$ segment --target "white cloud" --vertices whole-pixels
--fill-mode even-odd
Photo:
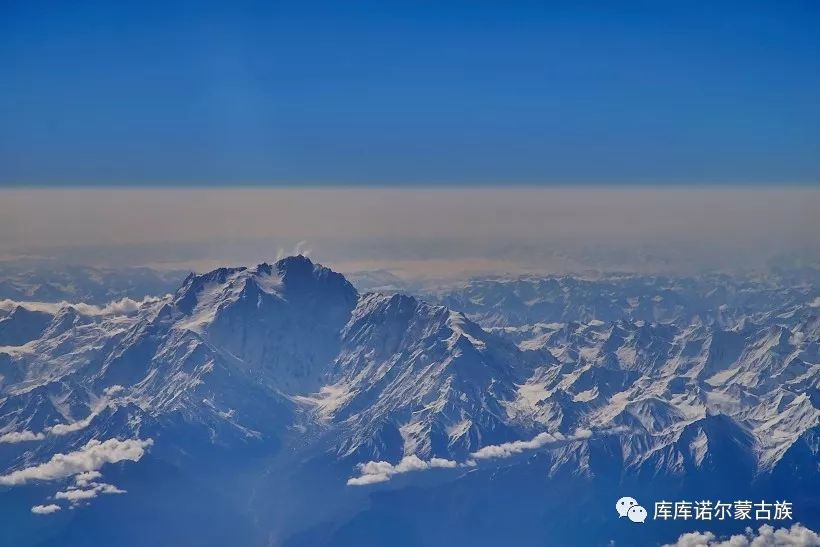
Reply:
[[[104,395],[109,397],[117,393],[124,391],[125,388],[121,385],[113,385],[104,389],[103,394],[104,392]]]
[[[95,498],[100,494],[123,494],[127,491],[122,490],[111,484],[103,483],[90,483],[86,489],[74,488],[70,488],[64,491],[57,492],[54,497],[59,500],[60,499],[66,500],[73,505],[83,501]]]
[[[311,255],[312,251],[309,247],[307,241],[302,240],[297,242],[291,251],[287,251],[283,248],[279,248],[276,257],[276,261],[289,256],[294,256],[301,255],[307,257]]]
[[[815,308],[820,308],[820,297],[816,297],[809,305],[810,307]]]
[[[87,313],[82,310],[87,308],[90,311],[86,314],[93,315],[92,310],[97,309],[99,315],[120,315],[134,313],[138,311],[142,306],[159,302],[170,297],[170,295],[166,295],[162,297],[147,296],[140,300],[136,300],[126,297],[116,301],[113,301],[104,306],[100,307],[87,304],[80,304],[84,307],[78,310],[82,313]]]
[[[101,493],[106,494],[123,494],[128,492],[121,489],[111,484],[102,483],[97,485],[99,488]]]
[[[692,532],[683,534],[680,536],[675,544],[669,544],[663,546],[665,547],[704,547],[715,541],[716,537],[712,532]]]
[[[48,433],[54,435],[63,435],[81,430],[87,427],[99,412],[92,412],[89,416],[81,420],[67,424],[60,424],[47,428]]]
[[[0,436],[0,443],[9,443],[11,444],[23,442],[44,440],[45,436],[43,433],[37,433],[27,430],[17,432],[9,432]]]
[[[428,461],[422,460],[415,455],[405,456],[399,463],[395,465],[385,461],[372,461],[358,464],[359,476],[348,479],[347,486],[359,486],[379,483],[388,481],[395,475],[415,471],[421,471],[437,468],[477,467],[476,459],[483,460],[509,457],[527,450],[534,450],[552,444],[575,441],[592,437],[592,431],[584,429],[578,429],[572,436],[565,436],[559,432],[553,433],[542,433],[528,441],[517,441],[495,445],[486,446],[477,451],[470,454],[470,458],[461,463],[439,458],[433,458]]]
[[[137,312],[142,305],[155,303],[163,299],[158,297],[146,297],[140,301],[125,297],[119,300],[111,302],[103,306],[83,303],[71,303],[66,301],[56,302],[20,301],[5,299],[0,300],[0,310],[11,311],[18,306],[22,307],[30,311],[42,311],[53,315],[66,307],[74,307],[80,314],[89,316],[120,315]]]
[[[388,481],[392,476],[409,472],[426,470],[434,468],[454,468],[458,466],[457,462],[450,460],[439,458],[432,458],[428,461],[422,460],[415,455],[410,455],[403,458],[399,463],[395,465],[385,461],[372,461],[358,465],[360,476],[351,478],[346,482],[350,486],[358,486],[378,483]]]
[[[789,528],[775,528],[769,525],[760,526],[756,534],[751,528],[747,528],[744,534],[733,535],[729,538],[719,538],[710,532],[692,532],[681,535],[675,544],[666,544],[664,547],[816,547],[820,546],[820,535],[797,522]]]
[[[125,494],[127,492],[111,484],[93,481],[102,477],[102,474],[97,471],[87,471],[74,475],[75,486],[69,486],[63,491],[57,491],[53,497],[56,500],[65,500],[73,507],[85,501],[93,499],[102,494],[112,495],[115,494]],[[38,506],[37,511],[32,509],[33,512],[53,512],[61,509],[55,505],[49,506]]]
[[[94,406],[89,414],[86,418],[67,424],[59,424],[46,428],[46,432],[52,435],[63,435],[84,429],[90,425],[94,418],[100,414],[109,404],[112,396],[124,389],[122,385],[112,385],[104,390],[103,395]]]
[[[507,458],[528,450],[534,450],[552,444],[590,438],[593,433],[589,430],[578,429],[572,436],[567,437],[559,432],[553,433],[541,433],[537,435],[532,439],[528,441],[517,441],[495,445],[486,446],[471,454],[472,459],[481,459]]]
[[[98,415],[105,409],[109,402],[108,397],[109,393],[106,390],[106,395],[87,417],[81,420],[66,424],[58,424],[46,428],[44,432],[34,432],[26,430],[19,432],[11,432],[0,436],[0,443],[16,443],[30,441],[37,441],[45,439],[45,433],[50,435],[61,436],[84,429],[90,425],[94,418]]]
[[[72,504],[83,500],[93,498],[97,496],[97,492],[95,488],[92,488],[87,490],[77,489],[71,489],[64,491],[57,492],[55,495],[55,499],[63,499],[68,501]]]
[[[50,514],[61,510],[61,506],[54,504],[47,505],[36,505],[31,508],[31,512],[35,514],[42,515]]]
[[[91,440],[79,450],[65,454],[60,453],[53,455],[48,462],[18,470],[5,475],[0,475],[0,485],[18,485],[37,480],[54,480],[89,471],[96,471],[106,464],[127,460],[132,461],[139,461],[145,453],[146,448],[150,447],[153,443],[152,439],[141,440],[137,439],[122,440],[114,439],[109,439],[103,442],[96,440]]]
[[[97,471],[89,471],[87,472],[81,473],[75,476],[75,482],[77,486],[83,487],[87,486],[91,482],[102,477],[101,473]]]
[[[361,486],[383,482],[390,480],[390,476],[386,474],[373,474],[369,475],[362,475],[358,477],[352,477],[345,483],[349,486]]]
[[[46,434],[59,436],[78,431],[84,429],[90,425],[94,418],[98,415],[108,406],[111,401],[111,397],[124,390],[123,386],[119,385],[112,385],[104,390],[103,395],[94,406],[89,414],[86,418],[67,424],[58,424],[45,428],[45,433],[26,430],[19,432],[10,432],[0,436],[0,443],[17,443],[29,441],[39,441],[45,439]]]

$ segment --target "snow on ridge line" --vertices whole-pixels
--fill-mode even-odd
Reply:
[[[8,432],[0,436],[0,443],[14,444],[18,443],[44,440],[47,435],[56,436],[60,436],[82,430],[89,426],[93,420],[107,408],[112,406],[112,396],[124,389],[121,385],[114,385],[104,389],[103,396],[95,406],[91,410],[90,414],[85,418],[66,424],[56,424],[47,428],[42,432],[34,432],[30,430],[16,431]]]

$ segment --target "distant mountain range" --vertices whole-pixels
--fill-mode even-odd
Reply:
[[[66,305],[50,309],[8,308],[0,319],[0,501],[3,545],[499,545],[639,545],[673,541],[691,522],[625,527],[612,508],[622,494],[648,500],[705,497],[787,498],[794,504],[795,520],[820,528],[820,302],[817,286],[774,277],[756,282],[721,276],[686,279],[628,276],[592,280],[570,277],[475,281],[419,295],[360,293],[343,276],[298,255],[252,268],[225,268],[187,277],[171,295],[127,308]],[[718,530],[742,530],[747,523],[715,523]],[[106,288],[104,294],[144,296]]]
[[[179,270],[163,271],[147,268],[132,267],[126,268],[110,268],[70,265],[44,260],[20,261],[0,262],[0,301],[6,299],[20,301],[49,302],[79,302],[98,305],[125,298],[140,300],[147,296],[160,296],[173,292],[187,273]]]

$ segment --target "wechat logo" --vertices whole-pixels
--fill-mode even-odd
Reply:
[[[618,512],[619,518],[626,517],[631,521],[635,523],[644,523],[648,514],[645,508],[644,508],[638,504],[637,500],[631,497],[621,497],[616,504],[616,511]]]

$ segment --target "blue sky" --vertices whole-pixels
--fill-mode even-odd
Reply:
[[[384,184],[389,185],[509,184],[819,184],[820,169],[820,5],[816,2],[483,2],[209,2],[49,2],[22,0],[2,3],[0,23],[0,185]]]

